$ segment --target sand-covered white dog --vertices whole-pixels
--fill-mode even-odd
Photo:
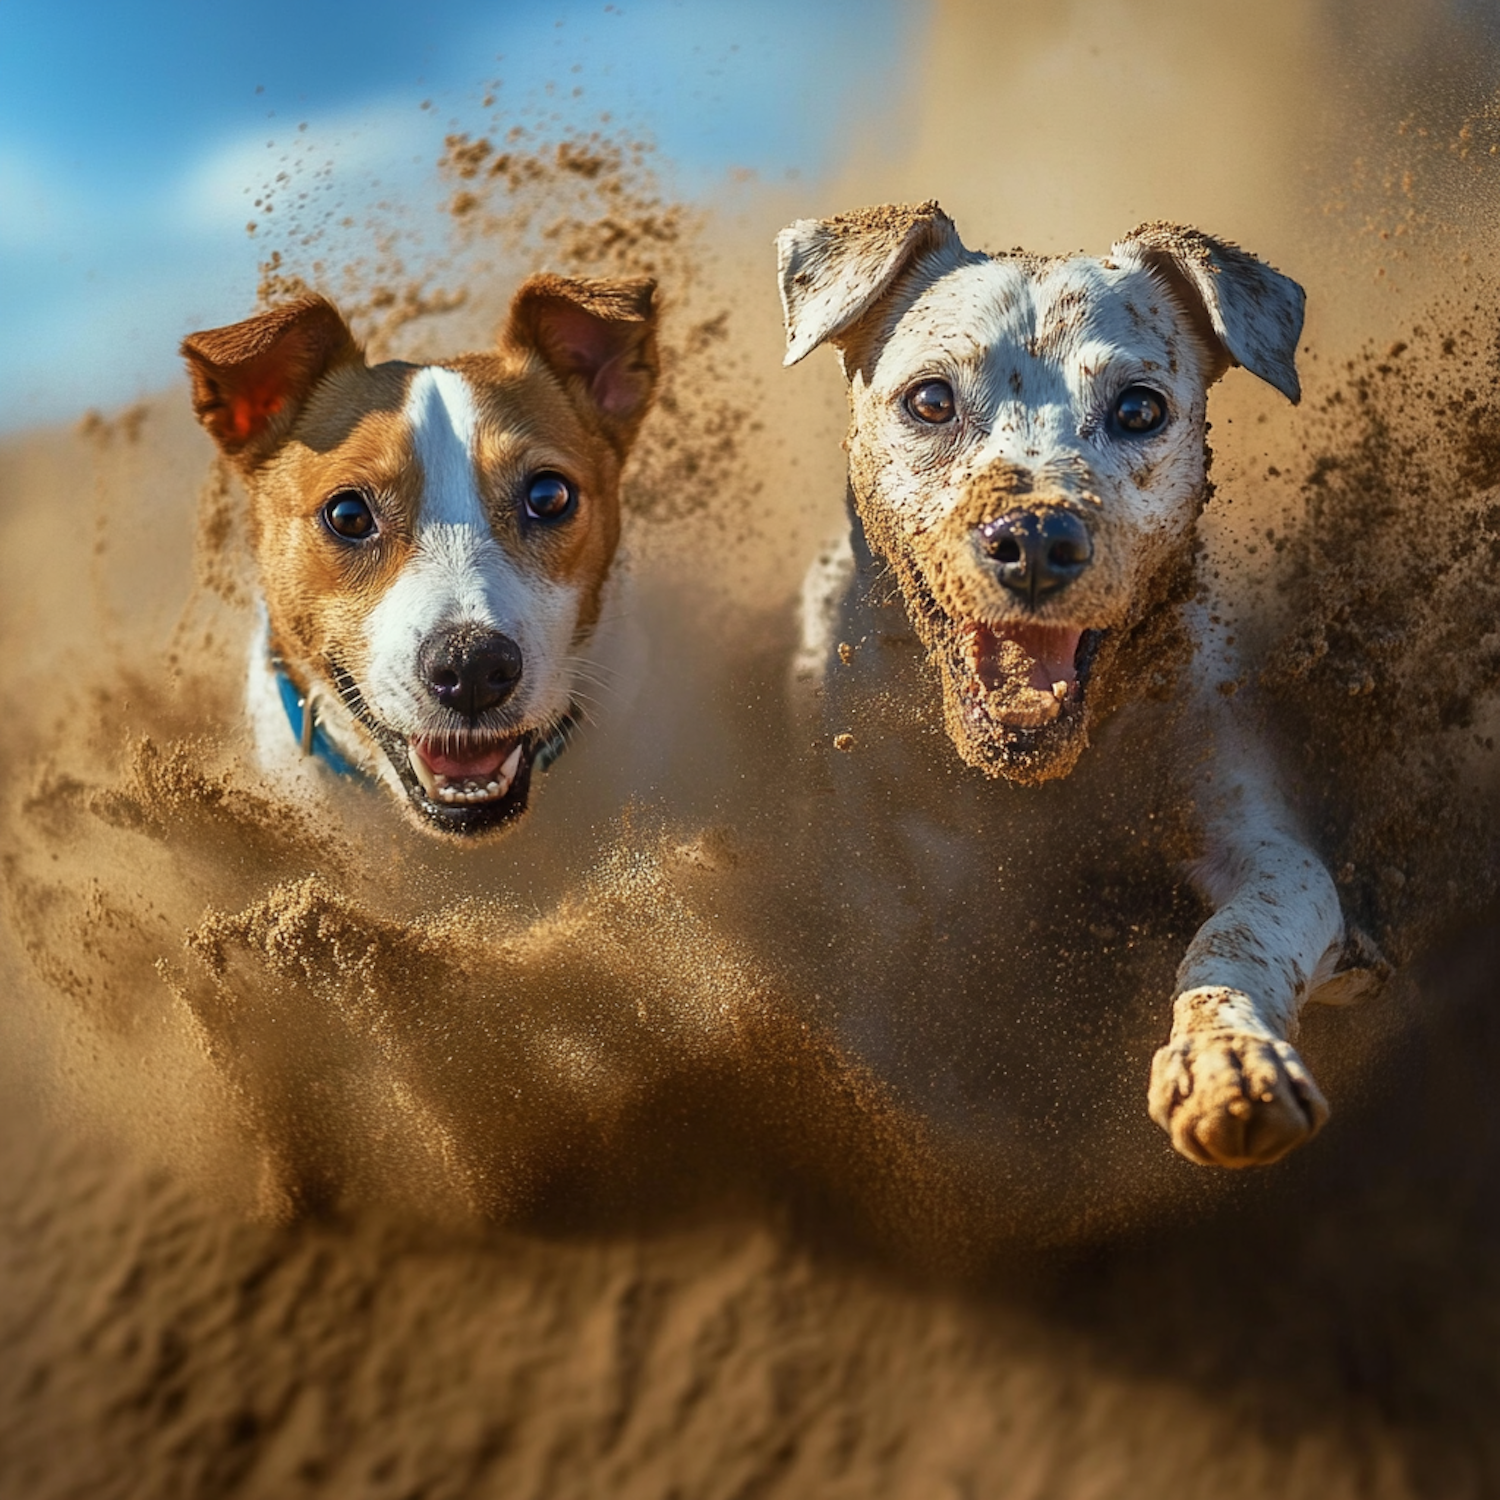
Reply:
[[[1272,1162],[1320,1129],[1329,1107],[1291,1041],[1308,998],[1348,999],[1365,973],[1344,963],[1349,941],[1334,884],[1282,796],[1246,673],[1207,582],[1195,577],[1194,528],[1206,499],[1206,391],[1238,364],[1295,400],[1304,297],[1298,285],[1232,244],[1171,224],[1142,225],[1097,259],[970,251],[936,203],[878,208],[791,225],[777,240],[790,365],[826,342],[836,347],[848,385],[852,543],[810,575],[803,662],[823,680],[835,727],[858,695],[872,729],[842,741],[866,788],[848,794],[849,839],[886,844],[861,897],[868,945],[916,945],[938,975],[956,917],[1004,929],[1016,909],[994,871],[1002,854],[1024,882],[1107,821],[1121,826],[1141,814],[1114,799],[1114,786],[1158,776],[1174,784],[1194,834],[1194,879],[1213,909],[1180,961],[1169,1042],[1154,1057],[1149,1111],[1187,1158],[1227,1166]],[[995,817],[975,797],[974,776],[919,771],[933,724],[906,700],[925,690],[902,666],[880,580],[898,583],[900,603],[940,684],[947,737],[967,765],[1013,786],[988,786]],[[1176,710],[1111,743],[1115,765],[1072,775],[1106,713],[1146,697],[1175,699]]]

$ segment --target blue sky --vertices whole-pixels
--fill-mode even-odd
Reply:
[[[244,234],[251,200],[300,126],[345,182],[377,178],[395,196],[419,195],[448,127],[481,119],[478,103],[488,83],[502,79],[501,103],[522,112],[541,104],[588,125],[603,111],[648,133],[678,169],[678,189],[706,193],[732,169],[749,167],[765,178],[814,177],[838,165],[852,124],[855,95],[878,97],[907,52],[923,7],[915,0],[624,0],[624,4],[522,4],[507,0],[367,0],[361,4],[276,0],[249,8],[180,0],[0,0],[0,312],[7,350],[0,377],[0,431],[71,418],[88,406],[114,407],[176,378],[175,340],[185,331],[247,311],[263,249]]]

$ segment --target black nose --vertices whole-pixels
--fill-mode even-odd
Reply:
[[[981,549],[994,563],[999,580],[1008,590],[1025,595],[1030,602],[1061,589],[1076,579],[1090,564],[1093,549],[1090,534],[1082,519],[1067,510],[1046,509],[1039,511],[1016,511],[976,527],[975,534]]]
[[[419,671],[431,694],[442,705],[472,720],[504,701],[514,689],[522,674],[522,653],[516,642],[499,632],[464,627],[438,632],[423,645],[419,658]]]

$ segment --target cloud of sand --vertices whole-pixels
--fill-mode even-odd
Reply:
[[[1213,398],[1219,488],[1207,521],[1214,565],[1237,570],[1316,788],[1341,777],[1346,793],[1320,828],[1364,921],[1406,952],[1455,904],[1446,878],[1388,852],[1463,797],[1475,729],[1433,713],[1435,696],[1476,704],[1490,685],[1489,657],[1465,657],[1464,632],[1483,637],[1495,615],[1484,581],[1458,556],[1422,605],[1375,643],[1398,600],[1373,585],[1439,494],[1459,527],[1492,530],[1485,501],[1493,404],[1480,338],[1463,345],[1476,396],[1455,414],[1445,338],[1460,336],[1440,269],[1408,282],[1374,273],[1419,248],[1457,276],[1464,250],[1448,219],[1380,240],[1420,188],[1365,187],[1359,218],[1326,213],[1333,173],[1363,145],[1326,134],[1321,87],[1339,68],[1314,11],[1275,4],[1249,37],[1227,12],[1170,7],[1174,25],[1138,28],[1118,7],[937,7],[917,74],[902,151],[888,160],[855,153],[841,185],[807,202],[801,189],[747,189],[715,210],[676,202],[626,137],[564,142],[499,119],[448,142],[437,188],[452,209],[451,234],[408,226],[398,207],[367,224],[369,253],[353,262],[300,176],[271,189],[266,292],[328,287],[383,349],[427,355],[484,342],[516,277],[530,266],[653,271],[668,289],[670,377],[630,482],[632,618],[647,640],[644,687],[606,713],[545,785],[531,823],[500,846],[474,853],[413,844],[411,834],[365,794],[350,794],[325,823],[287,805],[243,765],[235,711],[247,618],[234,491],[210,486],[195,593],[186,550],[205,449],[180,404],[154,403],[135,425],[96,423],[87,438],[19,443],[5,457],[18,502],[5,517],[7,638],[35,644],[5,669],[8,921],[28,973],[28,1013],[103,1107],[137,1121],[143,1141],[171,1154],[189,1117],[252,1167],[251,1199],[274,1213],[376,1196],[427,1214],[621,1213],[622,1205],[772,1179],[778,1191],[841,1195],[850,1216],[910,1242],[922,1222],[983,1236],[997,1222],[999,1186],[1032,1205],[1053,1196],[1054,1228],[1112,1222],[1109,1184],[1133,1182],[1149,1199],[1161,1148],[1122,1058],[1149,1057],[1181,936],[1194,914],[1171,868],[1123,867],[1057,943],[1098,968],[1072,995],[1112,1019],[1089,1048],[1055,1023],[1057,969],[999,999],[983,963],[930,1015],[897,1023],[948,1028],[944,1048],[976,1058],[1011,1034],[1034,1036],[1049,1061],[988,1083],[1032,1112],[1033,1197],[992,1153],[941,1135],[910,1096],[842,1050],[826,1023],[841,957],[799,870],[788,827],[838,815],[817,799],[820,749],[811,751],[783,710],[801,567],[822,535],[839,524],[841,394],[830,361],[781,376],[768,237],[787,217],[881,199],[939,196],[973,243],[1100,249],[1139,218],[1172,215],[1242,239],[1310,289],[1309,399],[1301,417],[1233,375]],[[1347,361],[1350,308],[1395,330],[1420,321],[1394,377]],[[1079,1094],[1096,1102],[1066,1130],[1037,1103]],[[1362,125],[1398,159],[1397,119]],[[1463,825],[1465,858],[1485,847],[1486,825]],[[1422,484],[1408,488],[1413,450],[1426,444]],[[1443,677],[1423,678],[1440,627]],[[1360,536],[1358,567],[1329,535]],[[1421,158],[1446,171],[1447,134]]]

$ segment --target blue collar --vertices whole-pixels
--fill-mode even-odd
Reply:
[[[273,662],[272,667],[280,699],[294,737],[300,742],[304,753],[318,759],[339,776],[359,780],[370,780],[366,774],[347,760],[336,748],[321,725],[317,724],[316,715],[279,662]]]
[[[271,665],[280,699],[294,737],[301,745],[304,753],[320,761],[340,777],[369,782],[373,778],[345,758],[337,749],[280,662],[272,660]],[[567,747],[580,725],[576,712],[569,711],[546,739],[539,744],[532,757],[533,769],[544,773],[553,765]]]

